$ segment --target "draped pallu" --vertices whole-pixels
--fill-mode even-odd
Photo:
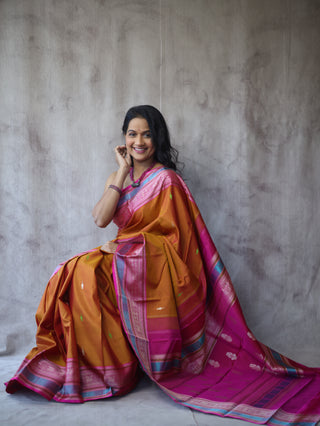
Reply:
[[[51,277],[37,312],[37,346],[28,354],[15,376],[6,384],[8,392],[13,393],[22,385],[35,391],[47,398],[65,402],[79,402],[125,394],[136,385],[142,370],[165,392],[178,403],[203,412],[242,419],[259,424],[282,425],[315,425],[320,419],[320,369],[308,368],[285,357],[259,342],[248,329],[230,279],[189,190],[182,179],[174,171],[162,167],[151,170],[137,188],[127,187],[122,192],[114,219],[119,228],[117,238],[118,246],[115,255],[101,252],[99,248],[81,254],[60,265]]]

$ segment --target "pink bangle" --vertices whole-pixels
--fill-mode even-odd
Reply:
[[[113,185],[109,185],[109,188],[114,190],[118,192],[120,195],[121,193],[121,189],[117,186]]]

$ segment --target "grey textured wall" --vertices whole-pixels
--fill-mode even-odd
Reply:
[[[1,219],[0,232],[1,254],[1,347],[8,352],[32,345],[35,328],[34,314],[48,279],[56,264],[77,253],[99,245],[116,235],[114,226],[104,230],[96,228],[91,217],[91,209],[100,196],[107,176],[114,170],[112,147],[121,141],[121,126],[124,112],[133,104],[150,103],[161,109],[167,119],[175,145],[185,166],[184,176],[197,201],[216,244],[231,275],[249,324],[259,339],[290,356],[291,350],[298,345],[316,351],[320,349],[319,321],[320,209],[319,165],[320,161],[320,2],[311,0],[104,0],[1,0],[0,5],[0,53]]]

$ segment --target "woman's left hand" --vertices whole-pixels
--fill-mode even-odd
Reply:
[[[118,245],[118,243],[116,243],[113,241],[109,241],[100,247],[100,249],[101,251],[107,253],[115,253]]]

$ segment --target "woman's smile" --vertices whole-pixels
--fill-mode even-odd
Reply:
[[[136,147],[132,147],[134,151],[138,152],[139,153],[143,153],[148,149],[146,148]]]

